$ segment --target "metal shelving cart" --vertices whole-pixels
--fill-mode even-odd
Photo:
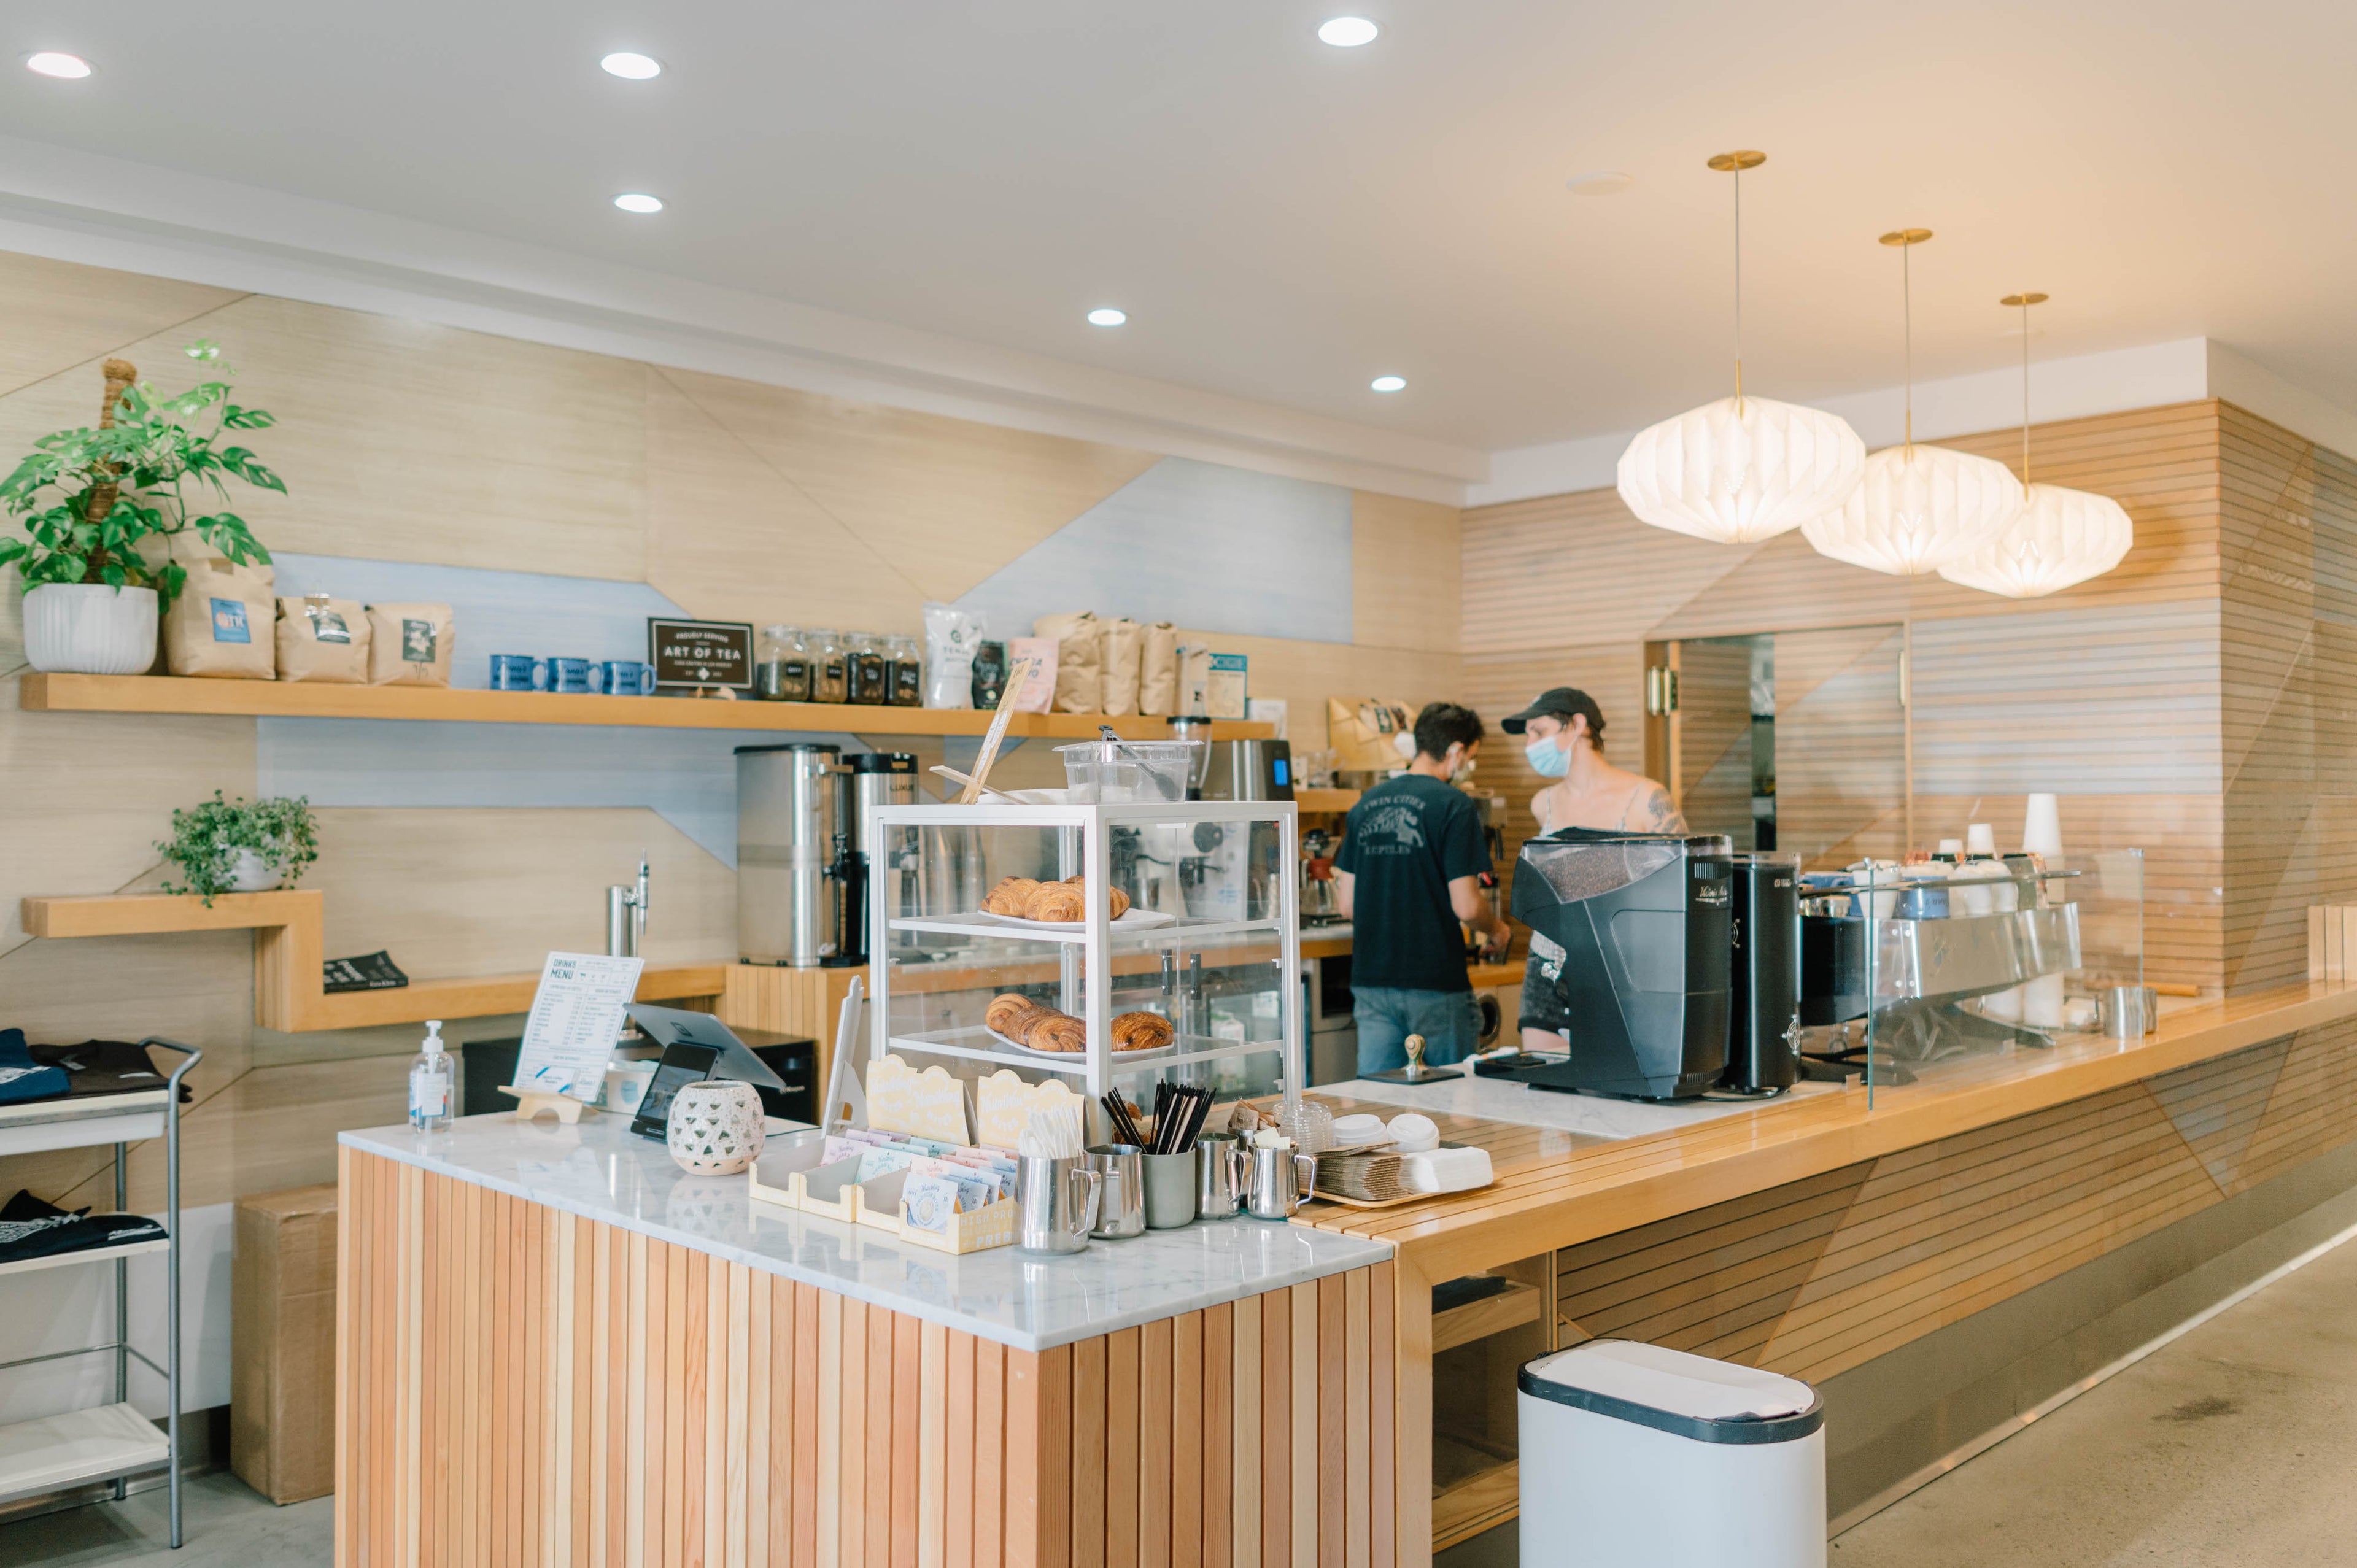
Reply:
[[[113,1263],[114,1337],[110,1343],[54,1351],[0,1363],[0,1369],[111,1351],[115,1359],[113,1402],[0,1427],[0,1503],[110,1480],[115,1500],[124,1497],[128,1477],[163,1466],[167,1473],[170,1545],[182,1545],[180,1179],[178,1108],[182,1078],[202,1058],[199,1049],[152,1036],[138,1043],[180,1053],[184,1058],[159,1089],[0,1107],[0,1155],[113,1144],[115,1209],[127,1204],[127,1148],[132,1142],[164,1138],[167,1197],[164,1237],[0,1265],[0,1276],[105,1262]],[[161,1251],[167,1257],[167,1344],[163,1366],[129,1345],[129,1257]],[[167,1426],[163,1434],[129,1402],[129,1371],[133,1359],[163,1379],[167,1391]]]
[[[1276,1087],[1245,1070],[1247,1058],[1274,1056],[1287,1100],[1298,1099],[1304,1058],[1296,806],[1290,801],[1144,801],[1120,804],[885,806],[871,814],[865,848],[869,864],[981,862],[988,875],[955,886],[905,883],[899,909],[877,900],[870,912],[870,1060],[888,1055],[945,1058],[1076,1079],[1092,1103],[1115,1084],[1145,1076],[1210,1084],[1226,1098]],[[973,907],[1000,875],[1086,876],[1086,915],[1080,925],[1053,929],[999,921]],[[1062,1056],[1022,1049],[990,1034],[982,1016],[991,994],[1027,990],[1087,1024],[1087,1051]],[[1162,1012],[1178,1028],[1175,1045],[1158,1053],[1114,1054],[1109,1020],[1128,1010]],[[1132,899],[1129,916],[1112,920],[1108,889],[1118,885]],[[969,834],[947,854],[909,840]]]

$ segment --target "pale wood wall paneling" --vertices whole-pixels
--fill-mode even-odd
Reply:
[[[1777,816],[1777,848],[1801,854],[1806,869],[1846,865],[1864,856],[1892,858],[1908,847],[1901,803],[1905,794],[1905,713],[1899,700],[1903,629],[1894,625],[1802,631],[1775,638]]]
[[[1678,747],[1679,795],[1688,826],[1697,832],[1727,832],[1739,849],[1752,843],[1751,645],[1750,639],[1697,640],[1682,647],[1679,669]]]
[[[634,808],[330,808],[318,811],[321,857],[302,884],[325,893],[327,956],[347,956],[385,949],[414,980],[536,971],[550,950],[604,952],[606,887],[632,880],[642,850],[649,858],[653,898],[643,952],[652,961],[685,961],[729,957],[737,948],[734,872],[651,810]]]
[[[344,1152],[339,1243],[339,1564],[730,1563],[780,1568],[868,1563],[1006,1568],[1306,1563],[1391,1568],[1388,1505],[1395,1491],[1389,1431],[1389,1264],[1043,1351],[1024,1352],[382,1159]]]
[[[1821,1380],[1952,1324],[2357,1138],[2357,1026],[2344,1021],[2115,1090],[1569,1248],[1558,1253],[1558,1298],[1566,1337],[1631,1337]]]
[[[233,291],[13,252],[0,252],[0,306],[11,327],[0,347],[0,397],[113,354],[124,346],[190,321],[242,297]],[[95,423],[100,385],[94,374],[88,386],[88,413],[79,423]],[[0,427],[13,440],[14,422]]]
[[[953,599],[1154,466],[1156,455],[688,371],[669,370],[658,372],[720,425],[738,436],[788,483],[897,566],[926,598]]]
[[[907,563],[814,501],[764,452],[726,425],[659,371],[647,373],[650,515],[646,581],[698,617],[823,628],[920,632],[924,592],[905,571]]]
[[[1361,491],[1352,493],[1352,640],[1359,645],[1415,650],[1452,656],[1459,650],[1462,632],[1461,577],[1464,564],[1458,508]]]

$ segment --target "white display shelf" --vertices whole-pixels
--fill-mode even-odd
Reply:
[[[1280,932],[1283,922],[1274,918],[1236,920],[1193,919],[1181,918],[1166,924],[1124,929],[1115,925],[1107,927],[1108,940],[1114,946],[1131,945],[1150,946],[1255,932]],[[1083,945],[1091,939],[1085,924],[1063,932],[952,917],[892,918],[887,922],[890,929],[967,935],[989,939]]]
[[[168,1093],[160,1089],[118,1095],[34,1101],[0,1107],[0,1155],[140,1142],[162,1136]]]
[[[112,1478],[164,1465],[171,1455],[167,1436],[127,1402],[78,1410],[0,1427],[0,1502]]]
[[[78,1251],[0,1263],[0,1276],[36,1272],[64,1266],[121,1259],[141,1254],[167,1251],[170,1244],[168,1237],[157,1237],[103,1248]]]
[[[1071,1053],[1070,1061],[1013,1050],[995,1043],[985,1046],[960,1043],[968,1036],[992,1040],[985,1029],[970,1026],[913,1035],[891,1035],[887,1041],[889,1048],[990,1061],[1012,1068],[1042,1070],[1084,1078],[1091,1069],[1086,1053]],[[1140,1053],[1133,1059],[1122,1052],[1110,1054],[1109,1069],[1115,1074],[1164,1069],[1190,1063],[1284,1050],[1282,1039],[1251,1042],[1222,1041],[1199,1048]]]

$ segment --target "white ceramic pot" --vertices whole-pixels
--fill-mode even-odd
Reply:
[[[693,1176],[727,1176],[741,1173],[752,1165],[765,1140],[765,1125],[759,1099],[752,1085],[739,1081],[708,1081],[683,1086],[673,1097],[668,1117],[667,1144],[675,1163]]]
[[[156,649],[158,620],[157,595],[153,588],[82,584],[42,584],[27,592],[22,600],[24,639],[28,660],[38,671],[109,675],[143,673],[153,665]]]
[[[226,876],[227,891],[237,893],[253,893],[277,888],[283,880],[282,874],[270,866],[262,855],[251,849],[238,849],[230,854]]]

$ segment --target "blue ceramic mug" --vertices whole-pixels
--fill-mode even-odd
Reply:
[[[494,653],[490,657],[490,688],[496,691],[531,691],[536,689],[537,660],[531,656]]]
[[[590,691],[590,660],[579,658],[551,658],[542,661],[541,690],[566,693],[585,693]]]
[[[641,662],[630,660],[608,660],[593,663],[588,673],[591,691],[617,696],[635,696],[647,694],[646,668]]]

